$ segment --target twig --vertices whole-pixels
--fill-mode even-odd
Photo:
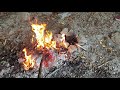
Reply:
[[[42,74],[41,76],[42,72],[42,68],[43,58],[42,58],[39,64],[39,69],[38,74],[38,78],[42,78]],[[42,53],[43,55],[43,50]]]
[[[99,68],[100,68],[109,62],[110,61],[107,61],[97,66]]]
[[[48,75],[43,76],[46,78],[49,77],[55,73],[62,68],[63,68],[61,64],[61,67],[57,68],[56,70],[52,72],[47,74]]]
[[[42,78],[42,74],[41,76],[42,72],[42,64],[43,60],[42,58],[39,66],[38,78]]]
[[[39,68],[38,78],[42,78],[42,64],[44,60],[43,55],[42,56],[42,58],[40,63]],[[47,50],[48,49],[44,49],[42,52],[42,54]]]
[[[85,49],[81,46],[82,45],[77,44],[76,45],[76,46],[81,48],[85,51],[87,50]]]

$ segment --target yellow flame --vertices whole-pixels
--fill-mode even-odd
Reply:
[[[56,48],[56,42],[54,41],[52,41],[52,32],[48,31],[45,32],[46,24],[40,24],[42,25],[35,24],[30,25],[32,26],[32,31],[35,33],[36,37],[35,37],[37,41],[37,48],[44,47],[49,48],[47,49],[52,48]],[[33,38],[32,41],[33,43]]]
[[[32,31],[36,34],[32,36],[32,40],[31,41],[33,44],[35,38],[37,42],[37,49],[41,49],[39,48],[44,47],[48,49],[52,48],[56,48],[56,41],[53,41],[52,38],[52,32],[48,31],[45,32],[46,24],[40,24],[42,25],[34,24],[30,25],[32,26]],[[25,70],[29,70],[29,69],[34,67],[35,63],[35,61],[36,60],[32,59],[32,55],[27,55],[27,51],[25,47],[23,50],[25,57],[25,62],[24,60],[23,65]]]
[[[37,47],[37,48],[41,46],[44,47],[44,32],[46,24],[42,24],[40,25],[36,24],[32,24],[32,29],[36,35],[36,39],[38,44]]]
[[[29,69],[34,67],[35,63],[35,60],[31,58],[33,57],[30,55],[28,57],[26,48],[23,49],[23,50],[25,57],[25,61],[23,62],[24,68],[25,70],[29,70]]]

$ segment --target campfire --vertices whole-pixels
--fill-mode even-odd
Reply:
[[[22,50],[22,54],[24,54],[20,56],[23,56],[18,59],[19,63],[23,66],[24,70],[28,70],[39,67],[39,68],[44,67],[51,67],[52,65],[52,61],[53,63],[56,58],[55,53],[58,53],[58,55],[63,54],[65,54],[65,57],[68,58],[69,58],[69,55],[67,54],[71,54],[74,50],[74,48],[78,48],[79,45],[77,44],[78,42],[76,35],[72,33],[73,34],[67,35],[67,33],[64,33],[64,29],[63,32],[60,34],[55,34],[53,37],[53,33],[51,31],[47,30],[46,29],[46,24],[33,24],[31,25],[33,34],[31,40],[32,49],[30,49],[26,47]],[[37,61],[39,57],[39,55],[42,55],[42,58],[39,63]]]

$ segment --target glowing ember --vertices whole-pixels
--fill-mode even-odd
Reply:
[[[24,60],[23,65],[25,70],[29,70],[29,69],[34,67],[35,63],[35,60],[31,58],[33,57],[30,55],[28,57],[26,48],[23,49],[23,50],[25,57],[25,62]]]

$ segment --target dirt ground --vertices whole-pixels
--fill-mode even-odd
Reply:
[[[60,12],[56,13],[48,12],[1,12],[0,15],[0,77],[3,78],[36,78],[38,73],[32,72],[33,76],[30,76],[29,71],[25,72],[20,66],[18,62],[18,54],[25,46],[29,46],[31,35],[31,26],[30,21],[33,23],[36,17],[38,19],[38,23],[46,23],[47,25],[47,29],[52,31],[54,34],[59,32],[63,30],[64,28],[68,28],[69,31],[74,31],[79,38],[80,42],[79,43],[84,49],[81,48],[77,58],[72,62],[66,62],[58,68],[56,69],[51,73],[46,76],[46,78],[119,78],[120,76],[120,21],[115,19],[116,16],[120,14],[115,12]],[[26,74],[22,75],[24,74],[22,73],[28,73]]]

